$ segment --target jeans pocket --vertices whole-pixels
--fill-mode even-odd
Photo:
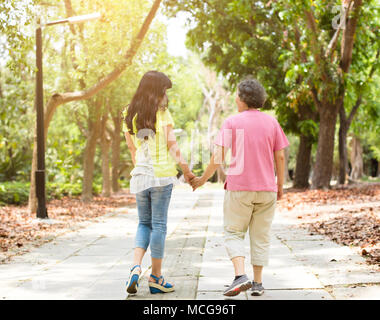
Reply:
[[[173,184],[170,184],[168,185],[157,187],[154,188],[154,192],[165,193],[171,194],[171,192],[173,188]]]

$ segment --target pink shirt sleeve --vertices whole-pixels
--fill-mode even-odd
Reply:
[[[276,119],[275,124],[275,133],[274,146],[273,151],[277,151],[286,148],[288,145],[289,147],[289,142],[280,125]]]
[[[214,144],[225,147],[226,148],[230,148],[232,144],[232,129],[230,123],[228,119],[226,119],[223,124],[220,130],[219,131],[217,136],[214,141]]]

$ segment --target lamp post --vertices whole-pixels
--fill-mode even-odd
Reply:
[[[36,65],[37,69],[36,76],[36,95],[35,99],[36,111],[36,122],[37,144],[37,170],[35,171],[36,195],[38,200],[37,217],[43,219],[48,218],[46,206],[46,191],[45,184],[46,180],[45,175],[45,150],[44,127],[44,114],[43,91],[43,74],[42,51],[42,28],[45,26],[49,26],[66,23],[72,24],[79,23],[100,18],[102,16],[98,13],[93,13],[93,14],[71,17],[42,24],[38,18],[36,32]]]

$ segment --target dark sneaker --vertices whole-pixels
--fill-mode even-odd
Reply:
[[[226,296],[235,296],[239,294],[241,292],[243,292],[251,288],[252,284],[251,282],[246,275],[244,275],[239,278],[233,281],[231,285],[225,290],[223,294]]]
[[[252,291],[251,295],[254,296],[261,296],[264,292],[264,288],[261,283],[252,282],[252,287],[251,291]]]

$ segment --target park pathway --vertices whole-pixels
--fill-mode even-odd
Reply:
[[[167,280],[174,283],[176,289],[173,293],[150,295],[147,284],[150,271],[149,254],[145,257],[142,265],[143,269],[139,290],[136,295],[128,295],[125,291],[125,284],[132,259],[134,234],[137,226],[137,213],[135,208],[121,208],[100,218],[99,222],[91,224],[87,227],[59,237],[51,242],[33,250],[29,253],[14,258],[10,263],[0,265],[0,299],[104,299],[133,300],[150,299],[154,300],[171,299],[191,300],[196,299],[225,299],[222,293],[233,277],[233,269],[223,246],[222,235],[222,222],[223,190],[203,188],[194,192],[186,185],[174,190],[169,212],[168,232],[163,272]],[[309,234],[302,229],[295,228],[278,210],[273,224],[270,266],[264,269],[264,284],[266,291],[262,297],[253,297],[247,292],[230,299],[314,299],[318,300],[337,299],[380,299],[380,275],[364,263],[364,259],[347,247],[340,246],[322,236]],[[252,278],[250,266],[247,262],[247,273]],[[249,241],[246,237],[246,252],[249,253]]]

